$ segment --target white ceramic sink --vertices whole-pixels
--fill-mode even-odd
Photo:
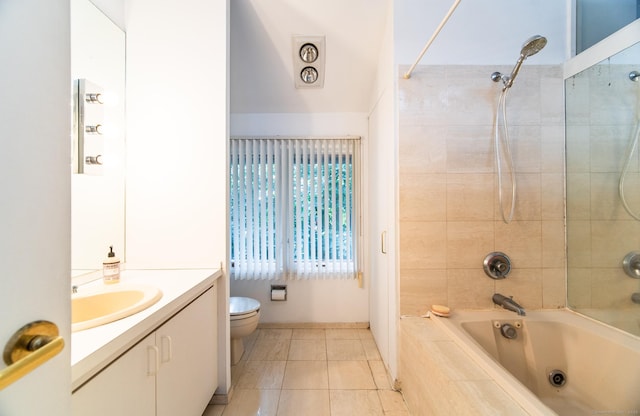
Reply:
[[[84,291],[80,288],[79,292],[72,295],[72,303],[71,307],[72,317],[72,332],[88,329],[109,323],[135,314],[151,306],[161,299],[163,293],[159,288],[148,285],[117,283],[116,284],[104,285]]]

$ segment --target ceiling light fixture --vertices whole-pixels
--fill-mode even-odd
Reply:
[[[294,84],[296,88],[322,88],[324,84],[325,54],[325,36],[293,36],[293,64]]]

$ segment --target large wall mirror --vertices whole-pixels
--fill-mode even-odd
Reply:
[[[125,105],[125,33],[118,27],[88,0],[71,0],[71,70],[74,80],[85,79],[101,87],[109,98],[103,105],[104,131],[100,174],[87,173],[83,174],[72,173],[72,275],[77,276],[100,268],[111,245],[118,256],[124,259],[125,229],[124,220],[125,210]]]
[[[640,43],[623,50],[567,79],[565,83],[566,94],[567,222],[568,303],[572,309],[636,335],[640,335],[640,145],[639,141],[640,129]]]

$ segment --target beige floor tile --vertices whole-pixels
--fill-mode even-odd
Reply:
[[[330,416],[331,413],[330,408],[329,390],[282,390],[279,402],[277,416]]]
[[[325,329],[293,329],[292,335],[292,339],[318,340],[324,340],[326,337],[325,333]]]
[[[327,360],[327,354],[326,341],[323,339],[292,339],[289,350],[288,360]]]
[[[353,340],[349,339],[327,339],[326,343],[327,345],[327,360],[366,360],[367,358],[361,340],[357,339]]]
[[[235,386],[240,378],[244,370],[244,367],[247,361],[245,360],[240,360],[237,365],[232,365],[230,369],[231,369],[231,382],[232,386]]]
[[[359,333],[359,329],[341,328],[327,328],[326,331],[326,340],[333,339],[352,339],[350,340],[360,339]]]
[[[286,365],[286,361],[248,361],[245,366],[243,373],[240,377],[236,386],[237,388],[244,389],[280,389],[281,387]]]
[[[331,412],[331,416],[383,416],[383,410],[377,392],[374,390],[330,390]]]
[[[288,358],[290,339],[268,339],[265,338],[257,340],[248,358],[248,361],[283,361]]]
[[[367,361],[328,361],[329,381],[329,385],[330,389],[346,390],[369,389],[377,389]]]
[[[384,364],[381,360],[372,360],[368,361],[371,371],[373,378],[377,388],[383,390],[390,390],[391,388],[389,377]]]
[[[373,339],[362,339],[361,342],[364,349],[367,360],[381,360],[381,357],[379,351],[375,342]]]
[[[291,339],[293,330],[291,329],[261,329],[258,336],[258,340],[265,339]]]
[[[358,329],[357,331],[360,338],[360,339],[364,340],[365,339],[373,339],[373,335],[370,329]]]
[[[407,408],[401,393],[396,391],[390,390],[378,390],[378,394],[383,409],[385,413],[385,415],[389,412],[408,412]]]
[[[221,416],[225,410],[225,406],[223,405],[209,405],[205,410],[202,416]]]
[[[280,390],[239,389],[235,391],[231,401],[226,407],[223,414],[225,416],[249,416],[264,415],[273,416],[277,415],[278,403],[280,395]]]
[[[291,390],[306,389],[328,389],[328,370],[326,361],[288,361],[286,367],[282,388]]]

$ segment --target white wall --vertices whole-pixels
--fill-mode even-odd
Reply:
[[[356,280],[320,280],[279,282],[275,281],[231,281],[231,295],[253,297],[261,302],[261,323],[302,322],[369,322],[368,278],[365,270],[365,288],[358,288]],[[231,136],[251,135],[314,136],[347,135],[361,136],[365,147],[368,140],[367,114],[363,113],[319,113],[263,114],[231,114]],[[284,302],[270,302],[269,297],[270,284],[283,284],[288,284],[288,300]]]
[[[488,64],[515,64],[524,41],[534,35],[539,34],[547,37],[548,43],[544,50],[529,59],[537,64],[559,64],[569,57],[570,48],[566,30],[569,20],[569,1],[547,0],[526,1],[498,0],[475,0],[461,2],[420,63],[427,65]],[[396,37],[394,44],[397,64],[412,64],[453,3],[453,1],[395,0]]]
[[[226,261],[227,130],[228,120],[228,1],[186,0],[157,2],[152,0],[128,0],[126,4],[127,58],[127,175],[126,226],[127,264],[128,268],[185,268],[218,267]],[[220,385],[217,392],[227,394],[230,387],[229,356],[228,281],[224,275],[218,281],[218,350],[222,353],[218,364]]]
[[[127,253],[128,266],[132,268],[181,268],[218,267],[226,255],[226,210],[225,206],[226,184],[226,45],[226,3],[195,0],[158,3],[150,0],[131,0],[127,4],[127,197],[126,205]]]

